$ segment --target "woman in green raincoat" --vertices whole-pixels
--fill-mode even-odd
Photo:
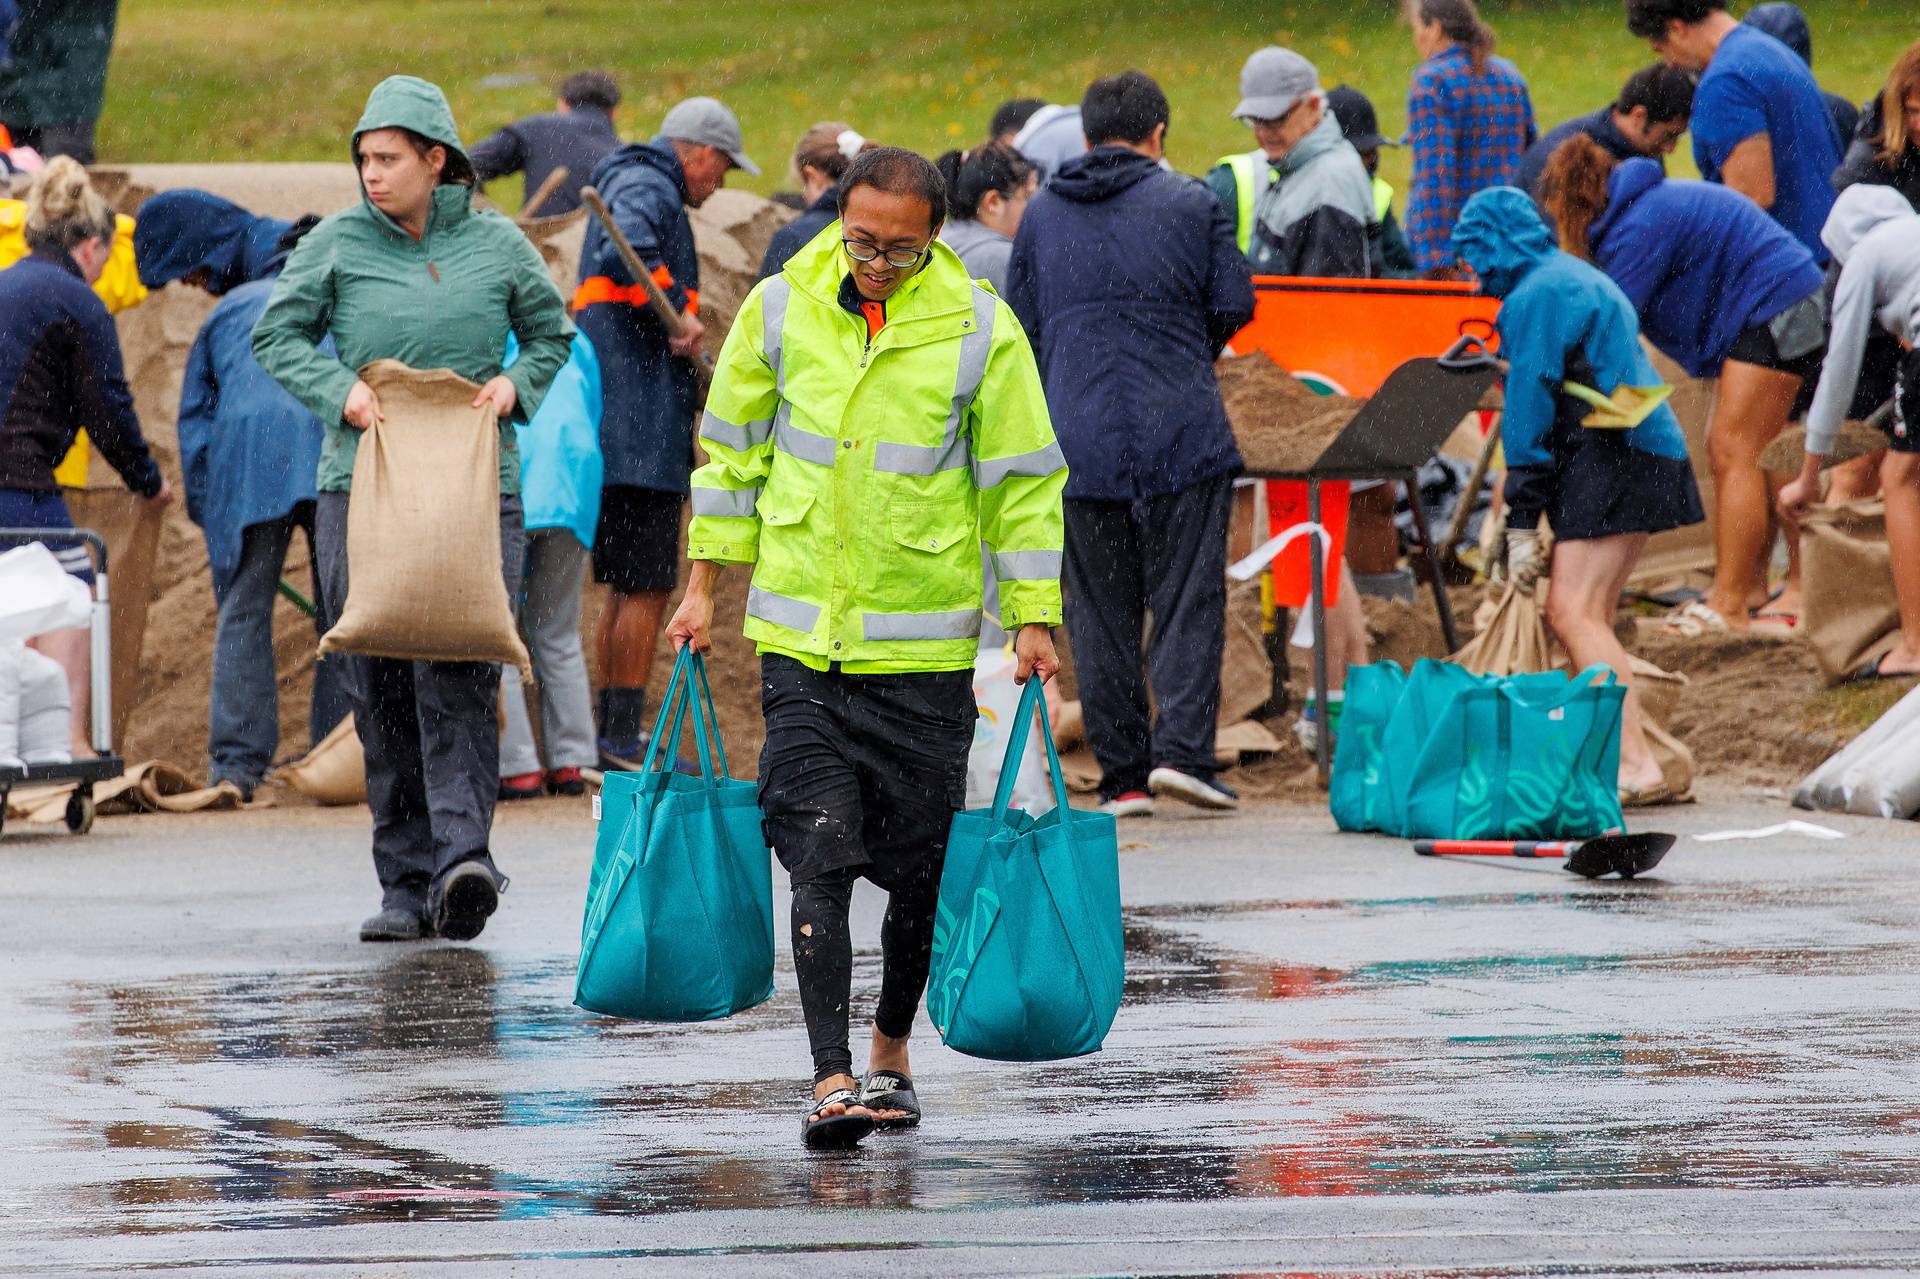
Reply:
[[[568,354],[573,327],[536,249],[507,218],[471,207],[475,176],[440,88],[416,77],[394,75],[374,88],[352,138],[363,201],[320,222],[292,254],[254,331],[254,351],[263,367],[326,424],[317,484],[316,541],[326,622],[337,618],[347,594],[346,522],[359,433],[381,418],[379,399],[355,370],[384,357],[420,369],[446,368],[482,386],[474,406],[491,401],[500,419],[501,547],[510,597],[517,594],[524,544],[514,423],[528,421]],[[363,941],[399,941],[437,935],[461,941],[479,935],[506,885],[491,856],[490,832],[497,787],[497,664],[482,662],[413,661],[356,656],[346,663],[355,721],[365,751],[375,866],[383,889],[382,909],[361,926]],[[509,370],[501,367],[510,330],[519,342],[520,356]],[[331,333],[338,357],[317,349]]]

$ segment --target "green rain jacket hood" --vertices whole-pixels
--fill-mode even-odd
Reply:
[[[320,491],[349,491],[360,432],[343,424],[341,412],[362,366],[386,357],[420,370],[446,368],[478,384],[501,374],[509,332],[519,340],[520,356],[503,374],[514,383],[518,399],[511,419],[500,422],[501,493],[518,493],[519,467],[513,422],[528,422],[569,353],[574,328],[537,249],[513,223],[496,212],[472,209],[472,187],[450,180],[435,189],[423,234],[418,240],[366,199],[325,219],[298,243],[252,336],[254,352],[263,367],[326,425],[317,483]],[[354,136],[375,128],[405,127],[449,148],[448,174],[472,171],[440,89],[415,77],[395,76],[375,87]],[[318,344],[331,333],[339,358],[320,353]]]
[[[418,77],[398,75],[386,78],[373,89],[350,142],[350,159],[358,170],[358,142],[364,133],[387,128],[404,128],[447,148],[449,154],[442,178],[444,183],[456,183],[472,188],[477,181],[475,170],[462,142],[446,98],[438,86]]]

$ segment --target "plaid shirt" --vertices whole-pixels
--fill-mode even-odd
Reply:
[[[1512,183],[1523,154],[1538,134],[1526,84],[1513,64],[1502,58],[1489,58],[1483,71],[1474,72],[1468,50],[1455,44],[1424,62],[1415,72],[1409,97],[1407,143],[1411,150],[1412,173],[1404,226],[1420,271],[1450,264],[1449,236],[1463,206],[1471,195],[1488,187]]]

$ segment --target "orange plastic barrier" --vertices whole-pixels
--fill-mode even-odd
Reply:
[[[1255,317],[1229,344],[1238,355],[1260,351],[1320,392],[1363,397],[1372,394],[1395,368],[1408,359],[1436,356],[1454,342],[1469,321],[1481,321],[1478,331],[1489,332],[1500,303],[1466,283],[1255,276]],[[1333,542],[1326,557],[1325,594],[1329,605],[1336,601],[1348,510],[1348,485],[1322,484],[1322,520]],[[1276,604],[1299,608],[1307,601],[1311,575],[1308,544],[1304,539],[1285,549],[1271,564]],[[1305,482],[1275,481],[1268,485],[1269,537],[1305,520],[1309,502]]]

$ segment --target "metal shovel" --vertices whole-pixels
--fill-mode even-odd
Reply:
[[[1678,836],[1666,833],[1650,833],[1609,835],[1576,841],[1440,840],[1416,840],[1414,850],[1422,856],[1495,856],[1525,858],[1565,858],[1565,869],[1591,879],[1612,873],[1628,880],[1657,866],[1674,844]]]

